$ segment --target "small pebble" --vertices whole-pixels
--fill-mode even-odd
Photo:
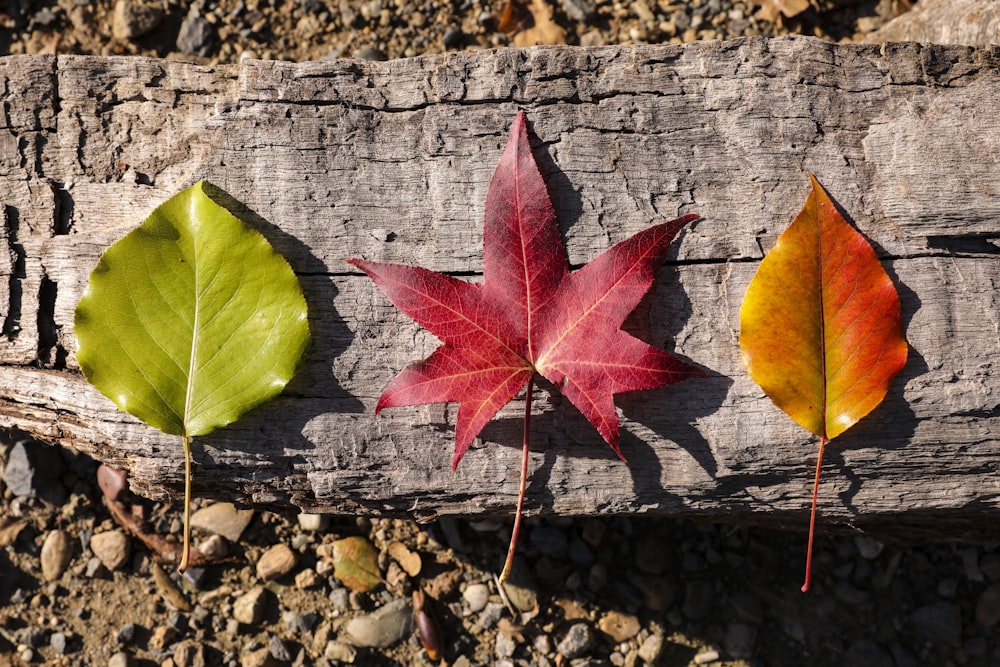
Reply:
[[[598,629],[609,636],[617,643],[622,643],[634,637],[639,633],[641,626],[639,619],[635,616],[617,611],[611,611],[600,618],[598,622]]]
[[[662,651],[663,645],[663,637],[657,634],[652,634],[643,641],[638,650],[638,657],[649,664],[656,664]]]
[[[135,623],[125,623],[119,630],[116,636],[116,642],[120,644],[127,645],[133,641],[136,635],[136,629],[137,627]]]
[[[409,600],[403,599],[396,599],[369,615],[356,616],[349,621],[345,629],[345,639],[356,646],[384,648],[394,645],[410,634],[413,629],[413,614]]]
[[[719,660],[720,656],[719,651],[712,649],[702,651],[695,655],[693,660],[695,664],[702,665],[711,663]]]
[[[490,593],[488,585],[481,584],[472,584],[467,587],[463,593],[463,597],[468,605],[470,612],[477,613],[483,610],[486,606],[489,600]]]
[[[495,641],[494,650],[497,657],[504,658],[510,658],[514,653],[517,647],[517,645],[514,639],[502,633],[497,633]]]
[[[330,519],[328,515],[304,513],[300,513],[297,518],[299,526],[302,530],[312,532],[317,532],[326,530],[329,524]]]
[[[90,547],[94,554],[109,571],[114,572],[124,565],[129,559],[131,552],[129,539],[121,530],[114,530],[92,535],[90,542]]]
[[[67,652],[69,642],[67,636],[61,632],[55,632],[50,637],[50,645],[55,652],[60,655],[65,655]]]
[[[295,577],[295,587],[304,590],[315,588],[320,585],[321,581],[315,570],[311,568],[307,568],[299,572]]]
[[[753,653],[757,637],[757,628],[741,623],[732,623],[727,625],[723,642],[723,648],[729,656],[736,658],[749,658]]]
[[[263,615],[268,593],[263,587],[257,586],[239,597],[233,604],[232,615],[234,619],[240,623],[247,625],[256,625],[261,622]]]
[[[355,648],[348,644],[340,641],[331,640],[326,643],[323,654],[326,659],[335,663],[339,662],[351,664],[355,662],[357,656],[357,652]]]
[[[214,503],[193,513],[191,520],[191,526],[208,532],[220,535],[233,543],[238,542],[243,532],[252,520],[254,516],[254,510],[242,510],[229,503]]]
[[[73,547],[68,533],[62,530],[54,530],[47,535],[42,547],[40,556],[42,573],[45,581],[53,581],[61,577],[68,566],[72,557]]]
[[[135,663],[134,659],[127,652],[120,651],[111,656],[108,663],[108,667],[134,667]]]
[[[975,609],[975,614],[976,622],[982,627],[988,629],[1000,622],[1000,583],[994,583],[985,589],[980,595],[977,601]]]
[[[291,572],[297,562],[296,554],[288,545],[280,543],[271,547],[261,556],[256,565],[256,572],[263,581],[269,581],[281,578]]]
[[[197,550],[208,558],[217,559],[225,558],[229,552],[229,546],[227,540],[221,535],[217,534],[213,534],[198,544]]]
[[[589,651],[593,642],[593,634],[588,624],[584,623],[575,623],[569,627],[565,636],[557,645],[557,650],[560,655],[568,659],[573,659],[581,657]]]
[[[271,637],[268,648],[273,657],[280,662],[287,662],[291,661],[292,657],[286,645],[277,635]]]

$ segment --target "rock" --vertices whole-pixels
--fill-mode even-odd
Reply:
[[[561,6],[568,17],[579,22],[588,22],[594,17],[596,10],[596,6],[594,0],[560,0]]]
[[[263,617],[267,594],[267,590],[261,586],[257,586],[241,596],[237,598],[233,605],[232,617],[240,623],[247,625],[256,625],[260,623]]]
[[[568,659],[572,659],[580,657],[584,655],[589,651],[594,639],[593,634],[589,625],[585,623],[574,623],[570,627],[565,636],[557,645],[557,650],[559,654]]]
[[[322,582],[316,571],[311,568],[307,568],[299,572],[295,577],[295,587],[304,590],[318,587]]]
[[[302,513],[297,516],[298,525],[303,531],[316,532],[325,531],[329,524],[329,516],[320,514]]]
[[[357,652],[353,647],[346,643],[333,640],[329,640],[326,644],[322,655],[328,660],[333,662],[348,663],[354,663],[357,656]]]
[[[985,589],[978,599],[975,608],[975,614],[976,622],[984,628],[991,628],[1000,621],[1000,583],[994,583]]]
[[[422,561],[420,555],[410,550],[403,542],[393,541],[389,545],[387,550],[390,556],[397,561],[404,571],[411,577],[416,577],[420,572],[422,568]]]
[[[69,535],[64,530],[54,530],[48,534],[43,544],[40,555],[42,575],[45,581],[54,581],[61,577],[71,561],[73,548]]]
[[[503,633],[497,633],[494,646],[494,652],[497,657],[502,658],[508,658],[512,657],[517,647],[517,644],[513,638]]]
[[[646,575],[630,572],[628,576],[628,581],[641,592],[644,606],[653,611],[665,611],[670,608],[676,596],[676,587],[672,579],[662,576]]]
[[[489,600],[490,593],[488,585],[479,583],[469,585],[463,593],[463,597],[469,607],[470,612],[477,613],[484,609]]]
[[[197,547],[198,551],[209,558],[218,559],[225,558],[229,552],[229,546],[226,538],[218,534],[213,534],[199,543]]]
[[[35,496],[56,507],[65,503],[67,494],[60,478],[65,471],[65,464],[57,448],[28,440],[18,440],[9,452],[3,471],[3,482],[14,496]]]
[[[602,563],[595,563],[590,569],[588,573],[588,588],[593,592],[599,592],[603,590],[607,584],[608,578],[607,567]]]
[[[638,618],[633,615],[615,611],[611,611],[600,618],[598,622],[598,629],[612,638],[615,643],[620,643],[628,640],[634,637],[639,633],[641,626]]]
[[[896,663],[891,655],[874,641],[866,638],[862,638],[853,642],[842,655],[840,664],[846,667],[894,667]]]
[[[130,541],[122,531],[114,530],[93,535],[90,541],[90,547],[94,554],[108,570],[113,572],[118,569],[128,561],[130,554]]]
[[[462,570],[456,568],[448,569],[434,577],[423,580],[423,590],[431,597],[437,599],[442,599],[450,597],[457,589],[462,575]]]
[[[690,619],[695,621],[704,619],[708,614],[713,604],[715,596],[714,591],[714,587],[710,581],[704,580],[696,580],[688,583],[685,592],[685,596],[682,608],[683,614]]]
[[[498,602],[489,602],[486,606],[477,620],[477,625],[481,628],[488,630],[492,629],[496,626],[506,610],[505,606]]]
[[[128,41],[150,32],[159,25],[164,15],[163,9],[157,5],[129,0],[118,0],[114,6],[112,21],[112,34],[115,39],[121,41]]]
[[[122,493],[127,489],[127,481],[125,473],[104,464],[98,466],[97,475],[98,486],[105,496],[112,500],[117,500]]]
[[[534,610],[538,603],[535,583],[531,575],[526,561],[521,557],[515,557],[509,578],[502,585],[507,596],[513,606],[521,612],[528,612]]]
[[[854,542],[858,552],[861,557],[866,560],[873,560],[881,554],[884,548],[884,544],[874,539],[864,535],[859,535],[854,537]]]
[[[409,635],[413,631],[412,609],[409,601],[404,599],[396,599],[369,615],[364,615],[353,618],[347,623],[345,631],[347,641],[356,646],[366,647],[385,648],[394,645]]]
[[[274,659],[270,652],[269,648],[265,647],[244,653],[241,657],[240,662],[241,667],[278,667],[278,661]]]
[[[649,534],[638,543],[635,553],[635,562],[638,569],[645,573],[657,575],[667,572],[673,564],[674,559],[672,544],[664,535],[657,531]]]
[[[68,649],[69,639],[66,634],[59,632],[55,632],[50,637],[50,646],[58,655],[65,655]]]
[[[1000,553],[991,553],[983,556],[980,560],[979,566],[982,573],[992,582],[1000,581]]]
[[[128,645],[135,639],[137,627],[135,623],[125,623],[119,630],[116,636],[116,642],[123,645]]]
[[[175,628],[167,625],[160,625],[153,630],[148,643],[150,648],[157,649],[164,649],[176,639],[178,632]]]
[[[727,625],[723,642],[723,648],[730,657],[737,658],[749,658],[753,653],[754,647],[757,637],[757,628],[741,623],[732,623]]]
[[[120,651],[111,656],[108,663],[108,667],[135,667],[135,660],[127,652]]]
[[[927,641],[946,644],[953,647],[957,647],[961,644],[962,630],[961,612],[958,605],[948,602],[938,602],[923,606],[914,611],[909,618],[909,626],[914,636],[919,637]]]
[[[730,596],[729,600],[729,604],[734,611],[738,619],[753,625],[758,625],[762,624],[764,619],[761,600],[754,594],[748,591],[737,591]]]
[[[291,662],[292,657],[285,643],[276,634],[270,638],[268,648],[271,654],[278,662]]]
[[[532,530],[529,541],[541,554],[555,558],[561,558],[565,557],[568,551],[568,537],[566,533],[563,529],[556,526],[548,525],[540,525]]]
[[[253,510],[242,510],[229,503],[216,503],[200,509],[191,516],[191,526],[208,532],[220,535],[232,543],[238,542],[243,532],[255,515]]]
[[[377,48],[370,46],[365,46],[355,53],[355,58],[360,60],[377,61],[384,61],[388,60],[388,56],[383,52]]]
[[[89,578],[107,575],[107,570],[97,557],[91,557],[88,561],[85,570],[85,575]]]
[[[192,640],[186,640],[177,644],[173,653],[173,659],[176,667],[205,667],[206,663],[205,650],[203,645],[199,642]]]
[[[662,651],[663,645],[663,637],[657,634],[652,634],[645,639],[638,650],[638,657],[650,665],[655,665]]]
[[[720,658],[719,651],[712,649],[707,649],[709,650],[702,651],[695,655],[692,662],[697,665],[709,664],[718,661]]]
[[[214,41],[214,30],[212,26],[198,11],[198,5],[194,5],[181,24],[176,43],[177,49],[186,54],[205,57],[211,54]]]
[[[261,556],[256,565],[256,572],[263,581],[269,581],[281,578],[291,572],[297,562],[297,556],[288,545],[281,543],[271,547]]]
[[[460,27],[452,26],[446,30],[443,36],[443,44],[446,49],[457,49],[463,46],[465,35]]]

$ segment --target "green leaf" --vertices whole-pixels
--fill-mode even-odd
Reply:
[[[102,256],[76,309],[77,359],[87,379],[122,410],[167,433],[188,437],[202,435],[229,423],[280,392],[292,377],[309,339],[306,304],[297,279],[289,265],[257,231],[251,229],[208,195],[211,187],[200,181],[159,206],[142,225],[111,246]]]
[[[167,433],[181,436],[185,465],[184,545],[179,570],[188,566],[191,483],[190,439],[228,424],[280,392],[293,375],[310,338],[305,300],[293,270],[260,233],[251,229],[211,197],[212,186],[200,181],[159,206],[142,225],[104,251],[76,308],[77,359],[86,378],[122,410]]]

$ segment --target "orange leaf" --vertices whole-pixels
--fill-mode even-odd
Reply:
[[[742,303],[740,340],[743,362],[749,374],[767,394],[792,419],[821,438],[816,486],[825,442],[841,434],[882,402],[891,379],[905,365],[908,349],[903,335],[898,293],[867,241],[844,220],[823,188],[810,173],[812,188],[804,207],[761,263]],[[814,523],[816,490],[814,485]],[[811,558],[812,526],[809,552]]]
[[[844,220],[816,179],[810,174],[813,190],[800,213],[763,260],[746,293],[741,310],[741,350],[746,371],[791,418],[820,437],[832,439],[860,420],[883,400],[892,377],[903,367],[907,356],[897,291],[866,240]]]

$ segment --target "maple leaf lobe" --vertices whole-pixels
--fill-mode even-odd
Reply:
[[[347,261],[367,273],[395,306],[438,337],[444,343],[426,359],[409,365],[386,386],[375,409],[440,402],[459,402],[453,470],[486,423],[524,387],[536,372],[553,382],[586,417],[618,455],[620,426],[612,397],[617,393],[657,387],[704,374],[702,370],[624,332],[619,328],[651,286],[656,270],[667,257],[671,240],[697,215],[688,215],[651,227],[612,247],[574,273],[570,271],[555,214],[543,180],[531,152],[524,113],[519,113],[488,189],[484,219],[484,282],[470,283],[426,269],[354,259]]]

